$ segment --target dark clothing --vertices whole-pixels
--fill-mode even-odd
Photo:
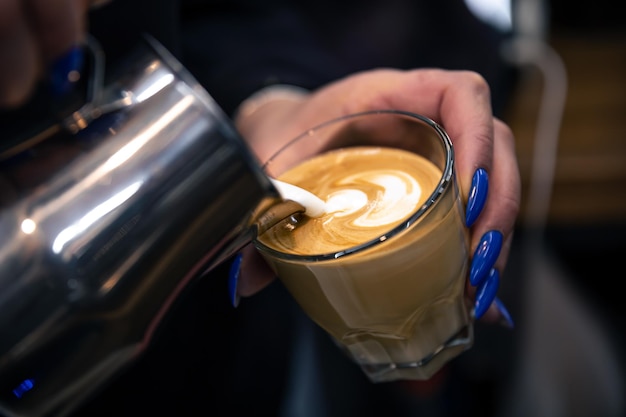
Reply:
[[[510,67],[501,60],[500,51],[501,42],[509,37],[474,17],[460,0],[446,0],[417,2],[408,0],[357,0],[303,2],[298,0],[257,1],[253,0],[115,0],[106,6],[91,12],[89,29],[105,51],[108,74],[123,71],[124,59],[140,41],[143,32],[153,36],[175,55],[205,87],[225,111],[231,115],[242,100],[266,85],[284,83],[312,89],[355,72],[381,67],[409,68],[432,67],[475,70],[484,76],[492,87],[494,112],[499,117],[504,109],[514,74]],[[32,136],[76,109],[86,95],[82,90],[62,99],[51,97],[44,82],[31,102],[21,110],[0,113],[0,126],[4,127],[0,150],[16,136]]]
[[[510,73],[500,57],[500,44],[506,36],[474,17],[460,0],[415,2],[403,0],[344,1],[320,0],[313,2],[292,1],[220,0],[195,0],[183,2],[172,0],[116,0],[106,7],[93,13],[91,31],[103,45],[108,61],[115,65],[139,39],[142,32],[150,33],[175,54],[226,111],[231,114],[240,102],[255,91],[268,84],[285,83],[312,89],[355,72],[380,67],[410,68],[431,67],[474,70],[486,77],[494,92],[494,108],[500,109],[505,101]]]

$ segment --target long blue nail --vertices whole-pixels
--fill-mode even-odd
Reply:
[[[239,303],[240,298],[237,292],[237,286],[240,274],[241,263],[243,256],[240,252],[235,257],[229,271],[228,282],[228,287],[229,299],[233,307],[237,307]]]
[[[484,280],[491,269],[494,265],[499,255],[502,248],[503,236],[499,231],[492,230],[484,234],[474,253],[470,273],[470,282],[473,286],[477,286]]]
[[[466,226],[471,227],[479,216],[485,204],[488,193],[488,175],[485,169],[481,168],[476,170],[473,176],[466,211]]]
[[[71,91],[80,78],[84,60],[83,49],[79,46],[74,46],[66,53],[55,61],[52,65],[50,71],[50,86],[53,93],[57,95],[61,96]]]
[[[494,302],[500,314],[501,318],[499,322],[502,326],[507,327],[505,328],[513,329],[515,326],[513,319],[508,310],[500,299],[497,296],[494,301]]]
[[[475,319],[478,320],[484,315],[496,297],[500,281],[498,269],[493,268],[490,272],[486,280],[477,288],[474,311]]]

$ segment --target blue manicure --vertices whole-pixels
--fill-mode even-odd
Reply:
[[[500,281],[499,277],[499,273],[497,269],[491,269],[486,280],[477,288],[475,303],[474,314],[476,320],[480,319],[486,312],[494,301],[498,290]]]
[[[494,265],[500,253],[502,247],[503,237],[499,231],[492,230],[484,234],[474,253],[470,273],[470,283],[474,286],[479,285],[487,276],[489,272]]]
[[[229,271],[228,282],[228,287],[229,299],[233,307],[237,307],[239,303],[240,299],[239,295],[237,293],[237,286],[240,274],[241,263],[243,256],[240,252],[235,257]]]
[[[71,91],[75,84],[79,81],[84,61],[83,48],[76,46],[60,57],[52,64],[50,72],[50,86],[54,94],[61,96]]]
[[[481,168],[476,170],[473,176],[466,211],[466,226],[471,227],[479,216],[486,202],[488,191],[488,175],[485,169]]]
[[[500,323],[503,326],[507,328],[512,329],[515,327],[514,322],[509,312],[500,299],[497,296],[494,301],[494,302],[501,316]]]

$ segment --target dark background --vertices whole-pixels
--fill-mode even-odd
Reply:
[[[589,320],[589,327],[603,335],[603,342],[613,355],[602,358],[621,384],[616,386],[614,378],[606,384],[621,391],[622,414],[624,394],[623,384],[626,373],[626,309],[621,289],[624,277],[623,265],[626,254],[626,66],[626,21],[618,11],[618,1],[577,1],[552,0],[549,4],[547,43],[561,59],[567,73],[568,89],[559,132],[554,180],[545,230],[541,234],[542,252],[553,268],[543,277],[534,276],[533,263],[537,258],[521,253],[530,233],[525,226],[529,200],[529,189],[539,105],[545,86],[542,72],[532,65],[523,70],[512,102],[505,117],[516,135],[518,154],[524,187],[522,212],[517,239],[517,249],[505,276],[517,284],[533,279],[558,281],[564,293],[570,292],[575,299],[574,308]],[[572,354],[570,365],[572,369],[599,359],[594,351],[581,348],[578,356]],[[571,353],[569,348],[576,343],[576,334],[565,334],[553,347],[565,356]],[[548,338],[559,332],[559,323],[566,327],[566,323],[554,320],[556,324],[545,331]],[[594,390],[594,379],[589,376],[587,388]],[[527,289],[527,298],[541,297]],[[570,314],[565,319],[575,321],[579,318]],[[549,307],[539,311],[550,312]],[[576,397],[574,389],[569,396]],[[549,314],[544,320],[551,322]],[[525,306],[533,303],[527,299]]]
[[[618,11],[618,2],[608,0],[590,1],[552,0],[549,9],[549,29],[546,41],[562,59],[568,78],[568,91],[559,134],[555,176],[545,237],[556,257],[571,276],[572,282],[608,321],[616,327],[616,336],[623,344],[625,329],[623,296],[617,288],[623,279],[622,265],[626,251],[626,100],[626,21]],[[524,188],[521,222],[524,218],[526,208],[538,111],[544,81],[540,72],[533,67],[525,69],[506,117],[516,136],[518,153]]]

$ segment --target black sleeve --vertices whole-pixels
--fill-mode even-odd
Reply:
[[[183,10],[182,43],[183,63],[205,87],[227,113],[231,114],[242,100],[262,87],[273,84],[284,83],[312,89],[335,78],[343,71],[316,36],[316,27],[302,9],[286,2],[248,1],[219,1],[220,5],[211,4],[211,11],[205,10],[210,6],[205,2],[188,7]]]
[[[181,15],[182,61],[230,115],[242,100],[258,89],[271,84],[284,83],[312,89],[355,72],[381,67],[405,69],[427,67],[474,70],[482,74],[493,87],[495,101],[509,92],[505,89],[509,69],[500,56],[501,43],[509,34],[498,30],[474,16],[462,0],[415,1],[411,0],[318,0],[311,2],[296,0],[186,0]]]

